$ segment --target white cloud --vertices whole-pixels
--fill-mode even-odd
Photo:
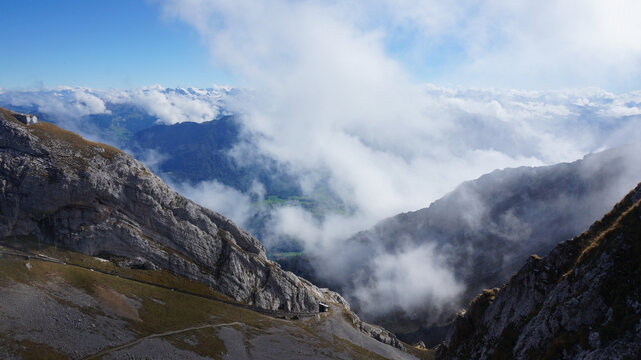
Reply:
[[[374,257],[371,268],[373,272],[365,279],[358,281],[353,293],[364,310],[371,313],[380,313],[389,311],[391,304],[405,310],[409,313],[429,307],[438,310],[447,304],[451,304],[455,307],[457,297],[461,295],[465,287],[457,281],[447,269],[444,257],[435,251],[433,244],[424,244],[420,246],[397,250],[397,252],[390,253],[386,252]]]
[[[143,163],[151,169],[156,173],[160,173],[161,171],[159,165],[170,157],[166,154],[157,149],[151,149],[145,149],[141,151],[140,155],[137,156],[137,159]],[[130,153],[133,151],[126,151]]]
[[[205,91],[191,88],[187,89],[166,89],[157,85],[155,86],[138,88],[126,91],[121,91],[113,90],[105,93],[104,96],[114,103],[132,103],[144,110],[150,115],[158,118],[158,122],[169,125],[184,122],[195,122],[199,123],[215,119],[220,114],[221,100],[225,91]]]
[[[214,180],[210,181],[206,181],[193,185],[188,183],[176,184],[170,184],[173,188],[184,196],[231,219],[240,226],[244,226],[255,211],[252,207],[251,194],[245,194],[235,189],[229,187]]]
[[[62,87],[57,89],[46,91],[7,91],[0,94],[0,101],[19,106],[36,107],[37,111],[48,114],[62,120],[68,119],[71,120],[78,119],[86,115],[103,113],[108,112],[104,102],[100,97],[96,96],[91,89],[83,88]]]
[[[238,71],[250,82],[264,73],[285,69],[305,58],[295,48],[308,43],[308,56],[324,60],[328,54],[342,59],[345,53],[327,52],[323,39],[337,40],[333,50],[341,50],[342,37],[356,35],[376,46],[384,45],[389,57],[397,59],[413,72],[428,67],[434,68],[423,81],[468,86],[551,89],[549,88],[599,86],[619,90],[636,88],[641,74],[641,4],[634,0],[599,1],[595,0],[544,1],[533,3],[525,0],[505,1],[486,0],[473,2],[458,0],[448,2],[429,0],[324,1],[320,2],[283,0],[266,3],[258,1],[186,0],[167,0],[164,7],[167,16],[177,16],[196,27],[211,45],[210,50],[216,63]],[[348,57],[358,62],[360,58]]]
[[[412,0],[394,1],[380,0],[375,7],[354,6],[351,11],[365,11],[370,18],[373,12],[381,12],[386,15],[374,23],[385,28],[391,41],[413,41],[408,46],[429,64],[440,68],[441,72],[431,79],[459,85],[530,88],[544,88],[598,86],[620,89],[636,88],[641,74],[641,25],[638,19],[641,14],[641,4],[633,0],[601,1],[597,0],[541,1],[536,3],[524,0],[508,1],[451,1],[447,2]],[[404,38],[408,33],[417,35],[409,39]],[[442,64],[431,58],[442,59]]]
[[[594,114],[594,108],[607,108],[622,114],[621,103],[612,108],[604,98],[616,96],[593,89],[546,92],[467,89],[463,91],[415,84],[399,62],[385,50],[386,31],[404,26],[404,31],[422,30],[427,50],[445,46],[452,39],[467,57],[455,70],[474,82],[501,77],[506,85],[523,76],[526,84],[557,84],[545,76],[554,76],[571,84],[588,75],[600,80],[601,72],[624,63],[633,65],[641,55],[640,31],[624,32],[622,26],[635,30],[639,25],[627,16],[619,22],[601,13],[597,2],[536,3],[518,2],[446,3],[430,1],[376,2],[374,8],[359,2],[261,1],[169,0],[165,2],[164,13],[194,26],[208,45],[214,61],[238,74],[254,91],[235,99],[235,110],[242,112],[246,129],[256,137],[260,151],[290,166],[308,184],[325,177],[333,191],[356,210],[352,216],[329,216],[321,223],[299,208],[281,208],[275,213],[273,231],[305,239],[308,251],[321,257],[339,273],[341,262],[332,258],[359,254],[347,251],[340,240],[380,219],[400,212],[423,207],[461,182],[497,168],[522,165],[537,165],[573,160],[596,148],[611,145],[599,121],[584,117],[584,109]],[[378,305],[363,300],[374,295],[397,299],[387,305],[411,308],[419,296],[441,303],[462,291],[445,264],[433,256],[431,247],[394,254],[381,253],[371,260],[381,268],[358,289],[366,311],[375,311]],[[409,289],[418,296],[403,298],[398,291]],[[624,73],[615,76],[636,75],[636,65]],[[435,273],[428,282],[418,274]],[[602,49],[618,56],[603,56]],[[618,8],[627,5],[621,2],[611,5]],[[374,14],[384,10],[384,16]]]

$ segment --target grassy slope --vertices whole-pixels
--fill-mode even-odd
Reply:
[[[52,279],[61,280],[66,284],[91,296],[104,306],[97,308],[78,308],[84,313],[92,317],[105,316],[114,317],[126,321],[128,331],[133,331],[137,338],[196,326],[224,324],[242,322],[244,327],[231,326],[242,333],[246,344],[258,337],[276,333],[288,343],[331,357],[336,354],[355,359],[384,359],[380,356],[343,338],[329,338],[318,335],[324,327],[324,320],[334,314],[324,314],[320,321],[314,318],[290,321],[265,316],[249,310],[223,303],[176,292],[73,266],[6,256],[0,256],[0,291],[11,284],[20,283],[41,288]],[[177,348],[190,351],[200,355],[219,359],[228,352],[223,341],[218,336],[220,329],[209,327],[161,337]],[[73,263],[109,271],[115,267],[112,263],[101,261],[95,258],[52,247],[39,246],[30,239],[4,239],[0,244],[10,245],[0,250],[15,249],[17,243],[23,244],[20,251],[43,255]],[[165,272],[124,269],[117,269],[119,273],[137,278],[225,299],[223,295],[217,294],[203,285],[179,278]],[[0,343],[13,344],[10,350],[23,358],[38,358],[44,353],[66,358],[64,354],[46,344],[39,344],[25,340],[15,341],[15,334],[0,332]],[[123,300],[123,296],[129,299],[136,299],[142,305],[135,310]],[[432,353],[413,349],[409,350],[422,358],[429,358]],[[64,300],[59,300],[67,306],[79,306]],[[28,261],[32,268],[25,267]]]

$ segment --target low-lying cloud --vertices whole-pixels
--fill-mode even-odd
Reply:
[[[104,100],[95,94],[91,89],[85,88],[79,88],[62,87],[52,90],[28,91],[30,90],[16,91],[0,91],[0,101],[15,106],[35,107],[38,111],[54,117],[57,119],[78,119],[84,116],[92,114],[99,114],[107,112]]]
[[[193,185],[186,183],[175,184],[169,183],[175,190],[184,196],[195,201],[201,205],[214,210],[232,219],[243,227],[246,224],[250,217],[254,215],[257,209],[252,206],[252,193],[246,194],[213,180],[211,181],[206,181]]]
[[[377,220],[400,212],[423,207],[461,183],[497,168],[547,164],[578,159],[585,153],[630,140],[640,134],[637,106],[621,99],[634,94],[619,97],[597,89],[542,91],[457,90],[421,85],[412,79],[412,72],[387,48],[388,30],[410,20],[410,30],[425,30],[429,42],[438,47],[453,39],[473,61],[466,61],[455,68],[471,78],[498,77],[512,81],[522,75],[535,83],[546,71],[570,82],[617,64],[614,57],[589,57],[588,66],[575,69],[571,55],[590,56],[603,44],[622,56],[624,62],[639,60],[641,53],[629,37],[619,37],[616,43],[610,42],[619,26],[598,13],[596,4],[581,5],[584,10],[565,18],[570,7],[543,6],[541,12],[520,1],[509,6],[487,1],[472,7],[461,2],[440,6],[405,0],[399,7],[383,0],[375,3],[391,15],[382,23],[360,2],[259,1],[169,0],[164,2],[165,15],[187,22],[200,32],[216,63],[231,70],[252,88],[251,96],[238,98],[231,110],[242,114],[245,128],[257,141],[261,152],[289,166],[311,189],[320,171],[331,190],[356,211],[350,216],[328,216],[321,222],[300,208],[280,208],[273,218],[275,232],[304,239],[308,250],[328,261],[349,254],[342,242],[348,233],[373,225]],[[378,271],[363,279],[363,288],[378,300],[363,306],[411,307],[418,298],[431,299],[435,304],[451,301],[462,290],[447,265],[428,255],[408,268],[403,260],[416,260],[412,252],[370,254],[385,272]],[[577,24],[595,17],[601,20],[592,30],[606,26],[608,39],[584,37],[581,31],[567,31],[565,19]],[[497,49],[488,45],[498,38],[506,39]],[[536,36],[541,29],[556,34],[545,37]],[[557,73],[552,65],[568,72],[568,77]],[[435,16],[420,17],[433,9],[439,10]],[[420,269],[424,276],[418,280],[413,269]],[[389,286],[393,281],[402,281],[403,286]],[[452,33],[447,30],[452,24],[459,31]],[[637,66],[627,72],[638,76]],[[484,16],[469,16],[479,10]],[[425,256],[431,248],[420,249]],[[609,109],[598,115],[598,108]]]
[[[376,255],[371,262],[372,272],[360,279],[356,279],[356,287],[350,290],[350,294],[358,299],[360,307],[370,313],[381,314],[386,313],[393,309],[398,309],[410,314],[418,310],[424,311],[426,307],[432,308],[432,311],[439,311],[441,306],[450,302],[461,295],[465,289],[464,285],[459,282],[448,268],[444,257],[435,250],[435,245],[429,243],[411,247],[398,249],[394,252],[384,252]]]
[[[215,119],[221,112],[222,99],[226,94],[226,88],[211,89],[205,90],[189,88],[185,89],[166,89],[160,86],[155,86],[138,88],[125,91],[118,91],[114,90],[106,92],[103,96],[107,98],[109,102],[117,104],[127,103],[134,104],[156,118],[158,123],[168,125],[185,122],[194,122],[199,123]]]
[[[128,104],[136,106],[151,116],[155,117],[157,123],[169,125],[184,122],[194,122],[199,123],[212,120],[225,113],[224,102],[231,88],[218,86],[208,89],[181,88],[169,89],[156,85],[152,86],[123,90],[112,89],[106,90],[83,88],[60,87],[55,89],[25,90],[16,91],[12,90],[0,91],[0,103],[29,108],[53,117],[58,122],[72,123],[88,115],[111,113],[107,106],[111,104]]]

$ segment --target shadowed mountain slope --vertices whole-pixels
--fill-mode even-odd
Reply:
[[[637,359],[641,349],[641,183],[607,214],[579,236],[558,245],[544,258],[533,255],[521,269],[500,289],[486,290],[471,303],[468,311],[456,319],[444,344],[438,352],[438,358],[445,359]]]
[[[140,159],[144,157],[144,153],[150,149],[157,150],[161,157],[156,165],[157,170],[166,174],[174,181],[195,183],[216,179],[214,180],[243,192],[248,192],[256,180],[264,185],[267,193],[282,196],[302,195],[295,179],[282,170],[274,160],[260,155],[252,159],[243,159],[234,157],[233,148],[240,145],[251,146],[249,142],[243,142],[241,138],[241,125],[237,116],[224,116],[218,119],[201,123],[188,122],[171,125],[154,125],[135,133],[126,147],[132,149]]]
[[[456,310],[467,303],[483,288],[500,286],[514,273],[528,256],[534,253],[544,256],[559,242],[577,235],[605,213],[631,188],[641,180],[641,161],[637,160],[641,150],[640,145],[631,145],[584,156],[583,160],[542,167],[524,167],[494,171],[475,180],[463,183],[452,192],[423,209],[398,215],[382,221],[373,228],[356,234],[346,242],[341,256],[335,259],[309,258],[309,262],[283,263],[283,267],[297,272],[300,268],[315,282],[320,282],[343,293],[365,319],[380,324],[396,333],[402,339],[409,342],[421,340],[434,344],[434,340],[441,341],[443,334],[436,328],[436,335],[427,329],[447,321]],[[410,308],[403,308],[390,297],[371,302],[368,296],[376,291],[380,283],[377,258],[391,254],[407,254],[426,246],[437,260],[438,267],[447,269],[464,289],[461,296],[436,304],[427,299]],[[443,289],[433,288],[432,293]],[[425,262],[436,262],[433,258]]]
[[[628,190],[641,180],[641,162],[637,161],[641,146],[632,145],[589,155],[579,161],[543,167],[525,167],[495,171],[476,180],[464,183],[451,193],[433,203],[427,208],[399,215],[381,222],[372,230],[356,234],[352,241],[359,242],[380,242],[389,252],[401,246],[432,242],[448,257],[448,264],[466,284],[481,286],[489,284],[499,284],[507,280],[529,254],[536,253],[544,255],[560,241],[575,236],[610,209]],[[476,293],[479,289],[470,286],[470,290]]]

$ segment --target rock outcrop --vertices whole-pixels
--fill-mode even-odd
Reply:
[[[468,311],[457,317],[444,343],[437,352],[437,359],[637,359],[641,351],[641,183],[607,214],[579,236],[561,243],[546,257],[531,256],[523,267],[500,289],[487,290],[471,303]]]
[[[281,270],[279,265],[267,259],[262,244],[228,219],[196,204],[173,191],[142,164],[123,152],[106,145],[87,141],[75,134],[44,122],[28,125],[16,120],[10,111],[0,110],[0,236],[32,235],[43,241],[86,254],[125,259],[130,266],[165,269],[203,283],[239,301],[265,309],[305,312],[315,312],[323,295],[319,289],[289,272]]]

